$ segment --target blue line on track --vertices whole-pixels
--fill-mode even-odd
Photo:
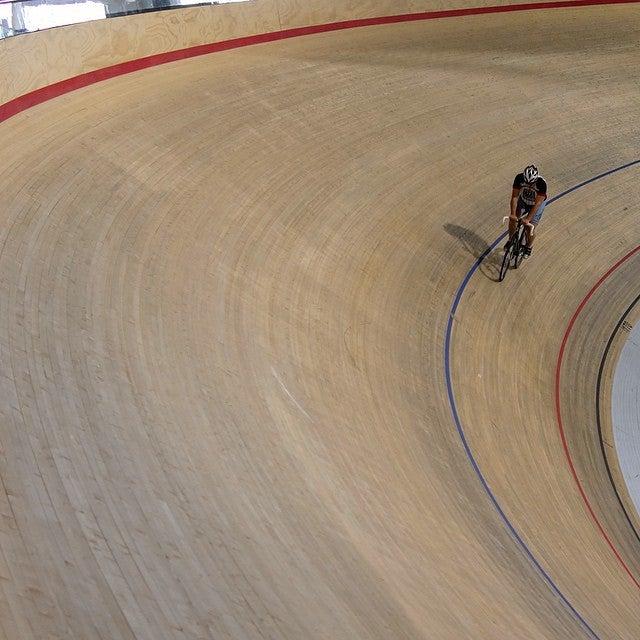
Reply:
[[[535,567],[551,589],[582,625],[593,640],[600,640],[600,638],[560,590],[549,575],[542,567],[504,512],[483,474],[470,448],[458,414],[451,378],[450,353],[452,331],[454,318],[464,292],[470,280],[483,261],[506,236],[508,232],[503,232],[475,262],[465,276],[456,293],[451,307],[447,324],[444,351],[444,362],[447,391],[450,406],[454,422],[466,454],[477,476],[503,522],[525,555]],[[547,206],[569,194],[583,187],[610,175],[636,165],[640,164],[640,158],[595,176],[570,188],[550,199]]]

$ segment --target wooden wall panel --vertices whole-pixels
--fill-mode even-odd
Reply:
[[[67,26],[14,37],[1,41],[6,51],[0,58],[0,104],[25,93],[76,75],[129,60],[167,51],[254,34],[275,31],[280,28],[274,0],[256,0],[255,2],[203,7],[197,7],[149,13]]]
[[[119,59],[127,59],[132,51],[136,52],[134,57],[142,57],[161,52],[261,33],[275,31],[280,29],[276,8],[276,0],[256,0],[255,2],[191,8],[150,13],[142,16],[128,16],[108,21],[110,34],[112,55]]]

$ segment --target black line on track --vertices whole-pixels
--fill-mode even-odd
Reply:
[[[612,344],[622,325],[630,313],[640,300],[640,293],[630,304],[618,321],[609,337],[599,367],[596,388],[596,419],[599,444],[609,480],[617,499],[626,519],[640,545],[640,535],[635,527],[619,493],[610,467],[602,434],[601,405],[601,392],[602,378],[604,370]]]

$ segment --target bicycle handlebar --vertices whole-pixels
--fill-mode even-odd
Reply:
[[[531,228],[531,235],[533,235],[535,230],[535,226],[531,223],[527,222],[522,222],[520,223]],[[509,219],[510,221],[510,216],[504,216],[503,219],[503,223],[508,223]]]

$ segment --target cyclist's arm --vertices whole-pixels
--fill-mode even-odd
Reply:
[[[510,204],[510,216],[513,220],[517,218],[517,206],[520,190],[514,187],[512,190],[512,194]]]
[[[525,217],[525,222],[530,223],[534,217],[539,208],[546,198],[545,194],[538,194],[536,197],[535,203],[530,213]]]

